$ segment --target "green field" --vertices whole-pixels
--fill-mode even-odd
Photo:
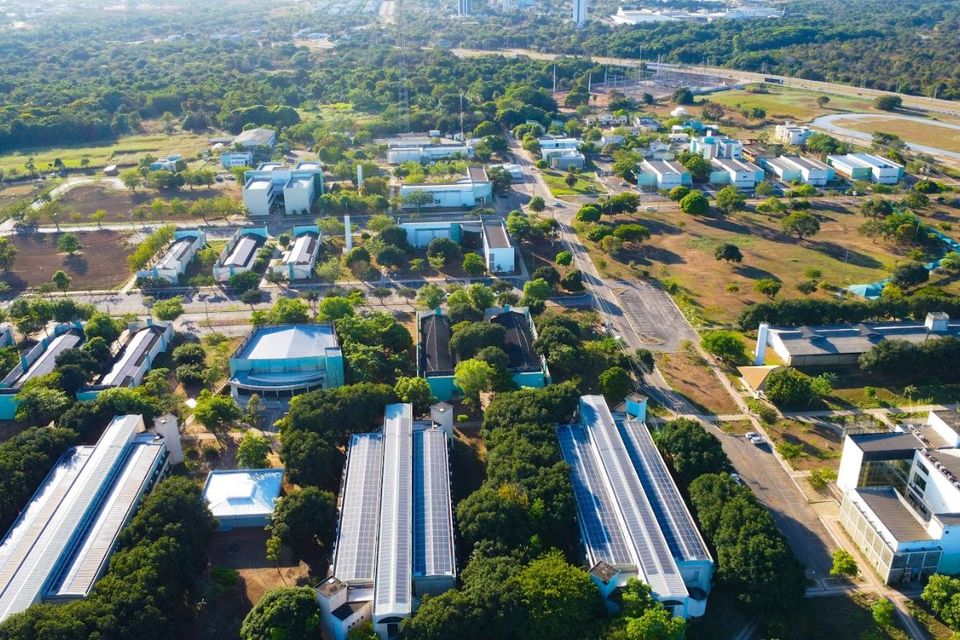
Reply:
[[[595,174],[577,174],[577,182],[570,188],[565,181],[566,174],[551,170],[542,172],[544,180],[554,197],[585,195],[594,195],[598,193],[598,188],[595,179]]]
[[[810,120],[823,115],[840,112],[855,112],[872,110],[872,101],[864,98],[854,98],[798,89],[766,85],[766,93],[754,93],[741,89],[713,93],[707,98],[712,102],[735,108],[760,108],[765,110],[768,118],[789,118],[802,121]],[[816,99],[821,96],[829,97],[829,101],[825,107],[820,107]]]
[[[132,165],[142,156],[150,154],[159,157],[177,153],[189,158],[208,146],[207,137],[193,134],[158,134],[128,136],[112,142],[91,145],[28,149],[0,155],[0,170],[9,176],[18,174],[26,174],[25,164],[32,158],[37,171],[46,171],[58,157],[68,169],[80,169],[84,158],[88,160],[90,169],[99,169],[111,164]]]

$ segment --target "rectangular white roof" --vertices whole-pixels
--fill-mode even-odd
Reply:
[[[99,384],[113,386],[120,386],[124,384],[139,370],[151,348],[160,338],[164,331],[164,327],[155,325],[145,327],[136,332],[119,354],[119,358],[114,363],[110,371],[101,380]]]
[[[237,355],[238,359],[253,360],[272,360],[288,358],[303,358],[324,355],[327,349],[338,346],[333,326],[329,324],[305,325],[289,325],[267,326],[255,328],[253,334]]]
[[[292,248],[288,251],[285,262],[288,264],[309,264],[319,248],[319,235],[310,231],[297,237]]]
[[[165,269],[174,268],[178,266],[196,239],[195,237],[185,237],[174,241],[158,262],[156,266],[160,269]]]
[[[212,471],[208,476],[203,493],[211,512],[218,520],[238,517],[268,515],[273,512],[274,505],[281,491],[284,472],[280,469],[243,469],[239,470],[222,470]]]
[[[383,468],[380,511],[380,528],[377,553],[377,565],[374,592],[374,615],[379,617],[386,615],[407,616],[412,610],[412,404],[391,404],[386,407],[383,438],[384,442]]]

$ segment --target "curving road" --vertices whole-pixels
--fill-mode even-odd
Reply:
[[[919,117],[894,114],[854,113],[841,113],[822,116],[813,120],[811,126],[833,134],[858,141],[870,142],[872,138],[871,134],[861,131],[844,127],[841,122],[848,119],[857,120],[888,120],[892,118],[955,130],[960,134],[960,125],[937,121]],[[907,142],[907,146],[912,150],[927,154],[960,160],[960,153],[920,144]]]

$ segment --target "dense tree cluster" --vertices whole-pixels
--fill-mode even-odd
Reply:
[[[22,509],[48,472],[53,464],[68,447],[77,441],[77,433],[69,429],[37,427],[26,430],[0,445],[0,530],[6,531],[17,517]]]
[[[862,370],[892,377],[909,376],[911,380],[916,379],[952,383],[960,379],[960,369],[956,366],[960,359],[960,339],[948,335],[938,339],[928,340],[917,344],[901,340],[890,339],[879,342],[869,351],[860,356],[859,365]]]
[[[631,368],[630,358],[624,354],[619,345],[614,339],[599,336],[590,325],[581,323],[564,315],[559,314],[541,317],[538,323],[538,336],[533,345],[537,353],[545,358],[553,378],[560,381],[569,380],[575,383],[584,394],[600,390],[600,381],[602,373],[615,367],[627,370]]]
[[[684,487],[701,475],[731,471],[731,466],[719,440],[705,429],[698,421],[681,418],[666,423],[655,434],[656,443],[665,459],[676,474],[679,484]]]
[[[923,321],[927,313],[937,311],[947,312],[951,317],[960,317],[960,301],[948,298],[915,295],[910,297],[884,297],[874,300],[851,300],[791,299],[750,305],[739,314],[737,322],[741,330],[755,330],[762,321],[775,326],[788,326],[854,323],[910,318]]]
[[[94,638],[115,639],[135,637],[147,640],[189,636],[195,622],[194,596],[197,591],[199,576],[206,566],[207,551],[216,525],[197,485],[187,478],[173,477],[160,482],[147,497],[127,528],[121,533],[117,549],[111,559],[106,574],[98,581],[89,597],[65,604],[40,604],[10,617],[0,625],[0,638],[12,640],[45,640],[53,638]]]

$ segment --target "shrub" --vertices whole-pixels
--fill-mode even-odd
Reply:
[[[565,266],[569,266],[572,262],[573,256],[570,251],[562,251],[556,255],[555,261],[557,265]]]
[[[768,375],[765,392],[770,401],[780,407],[795,407],[808,405],[814,398],[810,377],[792,368],[777,369]]]

